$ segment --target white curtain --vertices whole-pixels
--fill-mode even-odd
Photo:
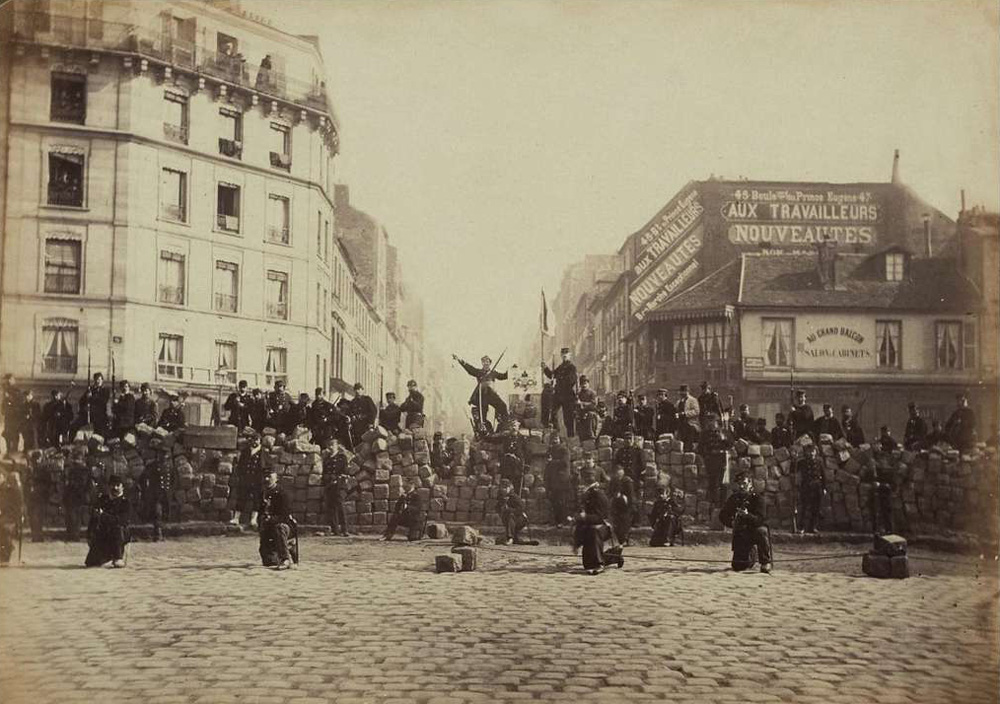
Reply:
[[[765,347],[765,359],[767,364],[771,366],[786,366],[790,365],[791,333],[791,322],[786,320],[763,320],[763,335]]]
[[[178,364],[182,363],[182,352],[183,338],[175,336],[161,336],[161,345],[159,353],[159,359],[160,363]]]
[[[225,342],[216,342],[217,362],[217,369],[236,369],[236,347],[235,343]]]
[[[42,330],[42,345],[45,357],[76,358],[77,354],[78,330],[75,322],[69,321],[55,320],[46,322]]]

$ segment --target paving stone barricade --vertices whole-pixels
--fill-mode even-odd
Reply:
[[[931,531],[943,528],[979,532],[993,522],[982,519],[997,514],[998,461],[996,449],[979,446],[966,455],[954,450],[875,452],[868,444],[856,448],[820,435],[819,446],[828,492],[823,499],[822,528],[866,532],[871,528],[872,482],[877,475],[892,482],[896,532]],[[428,520],[496,527],[499,521],[495,508],[499,493],[502,444],[499,440],[457,440],[448,466],[432,467],[429,440],[422,428],[394,435],[378,427],[365,434],[347,463],[357,490],[344,505],[350,525],[360,530],[385,525],[406,480],[416,480]],[[68,467],[75,463],[88,466],[98,486],[114,473],[124,478],[128,495],[135,496],[137,482],[148,462],[158,461],[175,475],[172,516],[181,520],[229,520],[230,479],[239,451],[185,447],[182,436],[140,425],[134,437],[110,449],[99,436],[79,435],[73,444],[47,453],[42,462],[51,472],[54,484],[47,516],[48,525],[63,525],[61,496]],[[669,434],[643,445],[643,524],[659,484],[683,491],[686,524],[716,525],[718,506],[709,501],[704,460]],[[262,442],[263,466],[275,468],[292,499],[296,516],[306,524],[324,524],[321,448],[311,443],[308,431],[301,429],[290,439],[267,430]],[[730,457],[730,472],[749,470],[757,491],[763,494],[771,526],[790,529],[797,493],[795,462],[811,439],[804,438],[788,449],[737,441]],[[522,430],[525,472],[522,494],[531,522],[537,524],[551,521],[544,483],[549,431]],[[584,452],[593,451],[598,466],[610,475],[615,451],[624,442],[606,436],[590,441],[568,440],[573,472],[580,473]]]

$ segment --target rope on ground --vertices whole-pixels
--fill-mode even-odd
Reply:
[[[623,552],[623,556],[633,560],[663,561],[718,564],[731,564],[731,559],[720,560],[716,559],[692,558],[685,558],[661,555],[656,556],[639,554],[632,552]],[[779,559],[774,559],[773,562],[779,562],[783,563],[848,558],[864,556],[865,552],[848,553]],[[524,555],[538,556],[552,558],[565,559],[572,556],[560,555],[546,552],[505,548],[497,546],[479,545],[481,549]]]

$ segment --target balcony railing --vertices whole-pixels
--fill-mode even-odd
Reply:
[[[50,114],[50,120],[54,122],[61,122],[77,124],[85,124],[86,118],[86,102],[85,98],[82,94],[78,95],[75,94],[61,98],[54,96],[51,103]]]
[[[48,186],[48,204],[52,205],[82,207],[83,203],[83,190],[80,183],[71,181],[67,183],[50,182]]]
[[[238,297],[235,295],[219,293],[214,293],[214,307],[216,311],[227,312],[237,312],[238,304]]]
[[[159,288],[159,301],[165,303],[180,305],[184,304],[184,288],[182,287],[161,285]]]
[[[217,216],[217,221],[218,227],[224,230],[232,232],[239,232],[239,216],[219,214]]]
[[[160,27],[146,27],[85,17],[83,12],[76,16],[37,12],[19,7],[14,10],[13,37],[15,41],[78,49],[101,50],[132,53],[210,76],[242,88],[256,91],[268,99],[282,100],[324,112],[336,121],[328,102],[325,87],[318,82],[297,79],[275,69],[245,60],[240,56],[228,56],[200,44],[184,40],[162,31]]]
[[[158,378],[178,379],[184,379],[184,368],[182,364],[168,363],[159,362],[157,366],[157,374]]]
[[[44,289],[46,293],[54,293],[77,294],[80,292],[80,276],[78,271],[73,273],[46,273],[44,281]]]
[[[266,306],[267,318],[287,320],[288,316],[288,307],[286,302],[269,302]]]
[[[165,138],[172,141],[184,144],[187,144],[188,138],[188,131],[187,127],[165,122],[163,124],[164,134]]]
[[[180,222],[185,222],[186,214],[186,210],[183,205],[173,204],[163,204],[161,210],[163,218]]]
[[[242,153],[242,142],[223,138],[219,138],[219,152],[223,155],[232,158],[241,159]]]
[[[291,155],[271,151],[270,154],[270,163],[272,167],[286,170],[290,170],[291,160]]]
[[[77,370],[77,360],[75,356],[43,356],[42,361],[42,371],[56,373],[70,373],[75,374]]]
[[[268,241],[276,243],[287,244],[289,243],[289,227],[284,227],[272,225],[268,227]]]

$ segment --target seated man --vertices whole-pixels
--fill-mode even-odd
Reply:
[[[501,522],[504,528],[504,534],[499,544],[538,544],[533,541],[523,541],[520,537],[520,533],[528,524],[528,518],[521,498],[515,494],[513,485],[510,481],[503,480],[500,487],[500,496],[498,500],[498,510]]]
[[[733,555],[731,564],[734,571],[743,571],[753,566],[755,561],[751,553],[752,548],[756,547],[761,572],[770,573],[772,569],[772,555],[769,530],[765,522],[764,498],[754,491],[751,477],[744,471],[737,475],[734,488],[734,493],[730,495],[720,513],[720,520],[724,525],[733,529],[732,547]]]
[[[397,500],[392,514],[389,518],[385,532],[380,540],[386,541],[391,540],[398,525],[408,528],[408,541],[419,540],[423,532],[421,499],[417,491],[417,485],[416,481],[411,481],[404,492]]]
[[[574,552],[583,549],[582,559],[584,568],[589,574],[596,575],[603,571],[606,565],[617,564],[620,569],[624,564],[621,547],[615,537],[609,522],[610,502],[598,483],[594,482],[585,489],[581,500],[582,510],[577,516],[574,531]]]
[[[678,489],[671,493],[668,487],[660,485],[658,489],[658,497],[652,507],[649,517],[652,533],[649,543],[651,547],[674,546],[676,537],[681,531],[681,516],[683,512],[682,491]]]
[[[289,569],[293,562],[297,562],[297,549],[289,545],[290,540],[296,532],[297,524],[291,513],[291,501],[279,483],[277,472],[271,469],[266,476],[265,485],[258,510],[259,534],[259,552],[264,566],[275,567],[279,570]]]
[[[109,491],[98,498],[93,508],[88,530],[89,550],[85,560],[85,566],[90,567],[103,565],[110,561],[115,568],[124,567],[124,553],[126,544],[131,541],[130,522],[131,506],[124,494],[124,486],[120,477],[112,475],[108,480]]]
[[[388,432],[398,435],[401,431],[400,424],[402,416],[402,412],[401,408],[396,402],[396,394],[388,391],[385,395],[385,405],[379,412],[379,424]]]

